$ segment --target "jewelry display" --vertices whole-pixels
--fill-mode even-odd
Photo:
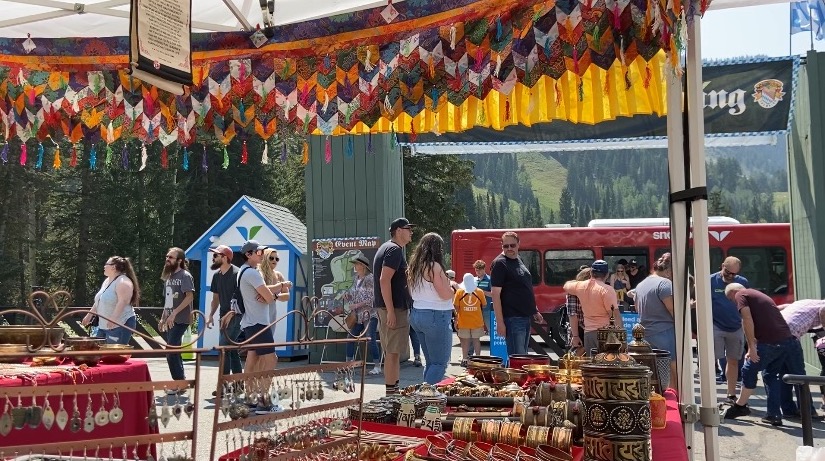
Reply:
[[[6,401],[3,414],[0,418],[0,435],[7,436],[11,432],[13,425],[12,421],[12,417],[10,413],[12,409],[12,405],[9,399],[8,395],[6,395]]]
[[[78,405],[77,393],[75,391],[74,396],[74,400],[73,405],[72,416],[70,422],[70,428],[71,432],[75,433],[79,432],[82,426],[82,422]]]
[[[66,427],[69,421],[69,416],[67,412],[64,407],[63,393],[61,391],[59,403],[60,401],[59,409],[56,415],[55,420],[57,425],[60,430],[65,430]]]
[[[89,392],[87,396],[87,405],[83,422],[83,427],[84,431],[88,433],[93,431],[95,426],[95,420],[93,412],[91,392]]]
[[[109,413],[109,421],[114,424],[119,423],[123,418],[123,412],[120,407],[120,403],[119,394],[116,390],[113,401],[113,406]]]
[[[28,424],[30,428],[35,429],[42,423],[43,409],[44,408],[37,405],[36,397],[32,395],[32,405],[29,409],[28,418]]]
[[[109,413],[106,408],[107,400],[105,392],[101,393],[101,405],[98,411],[95,415],[95,423],[101,427],[107,425],[110,421],[109,417]]]

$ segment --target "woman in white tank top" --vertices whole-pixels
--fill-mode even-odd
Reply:
[[[413,302],[413,307],[410,313],[410,325],[418,336],[425,360],[424,375],[424,382],[434,384],[444,379],[451,354],[453,339],[451,324],[453,308],[452,299],[454,293],[444,267],[444,241],[437,233],[428,233],[422,237],[415,249],[407,268],[408,284]]]

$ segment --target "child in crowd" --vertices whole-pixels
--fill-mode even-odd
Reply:
[[[468,273],[463,276],[463,286],[458,285],[453,302],[456,312],[456,329],[461,345],[463,359],[460,366],[467,366],[469,351],[472,342],[474,352],[480,353],[481,349],[480,337],[488,332],[483,320],[482,310],[486,303],[486,299],[482,290],[477,287],[475,278],[472,274]]]

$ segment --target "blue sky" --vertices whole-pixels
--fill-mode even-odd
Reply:
[[[788,56],[790,48],[795,55],[805,54],[810,47],[810,33],[795,34],[789,42],[790,18],[790,7],[788,3],[768,5],[708,11],[703,19],[702,26],[702,54],[705,59],[723,59],[749,55]],[[825,51],[825,41],[814,41],[815,48],[820,51]]]

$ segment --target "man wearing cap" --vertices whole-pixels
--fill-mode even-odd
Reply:
[[[566,293],[577,297],[580,302],[582,315],[584,316],[584,331],[583,336],[579,329],[579,319],[575,312],[568,312],[571,331],[571,346],[577,348],[583,345],[587,354],[598,347],[598,330],[609,325],[611,313],[615,316],[616,325],[622,325],[621,315],[617,308],[618,302],[615,290],[604,282],[609,272],[609,267],[607,262],[603,260],[595,260],[591,266],[590,280],[581,281],[567,281],[563,287]]]
[[[231,310],[231,301],[235,291],[239,267],[232,264],[233,252],[227,245],[220,245],[215,248],[208,249],[212,254],[212,262],[210,269],[215,271],[210,284],[210,290],[212,294],[211,309],[206,321],[206,328],[212,328],[216,312],[220,307],[219,318],[223,318]],[[232,316],[227,325],[221,328],[219,336],[219,345],[224,346],[233,344],[227,340],[237,341],[240,330],[240,316]],[[226,375],[233,373],[242,373],[243,368],[239,353],[236,349],[229,349],[223,364],[222,374]]]
[[[639,266],[637,259],[631,259],[628,263],[626,267],[628,271],[627,275],[628,275],[630,282],[631,288],[635,288],[642,281],[648,276],[647,269],[643,266]]]
[[[396,218],[389,227],[391,239],[380,246],[375,255],[373,265],[378,281],[375,285],[375,305],[378,309],[379,325],[379,333],[384,351],[384,366],[385,386],[387,395],[398,393],[400,361],[400,355],[408,346],[408,338],[410,333],[409,312],[412,302],[408,287],[406,274],[407,264],[403,248],[411,242],[414,225],[405,218]]]
[[[532,275],[519,257],[519,237],[515,232],[509,231],[502,234],[501,243],[502,253],[495,258],[491,266],[491,281],[494,313],[496,320],[496,333],[505,339],[508,355],[517,354],[526,354],[530,339],[531,319],[537,312],[532,280]]]
[[[275,284],[272,288],[268,288],[261,274],[257,269],[263,258],[263,252],[267,247],[254,240],[249,240],[242,245],[241,252],[245,263],[239,268],[238,285],[245,310],[240,321],[240,325],[249,344],[270,344],[274,342],[272,331],[269,325],[271,321],[269,305],[274,299],[273,291],[281,292],[281,285]],[[275,368],[277,358],[273,346],[248,349],[245,373],[260,371],[271,370]],[[246,382],[246,392],[255,391],[253,382]]]

